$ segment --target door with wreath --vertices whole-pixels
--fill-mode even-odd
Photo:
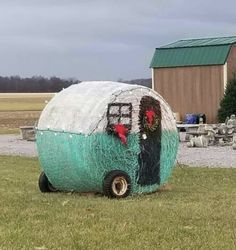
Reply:
[[[141,186],[151,185],[156,184],[160,184],[160,166],[161,144],[161,121],[162,117],[161,112],[160,103],[151,96],[143,96],[140,102],[139,122],[140,132],[140,149],[141,151],[139,155],[139,170],[137,174],[138,182]]]

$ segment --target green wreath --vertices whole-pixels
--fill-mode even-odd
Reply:
[[[154,120],[152,125],[150,126],[147,121],[147,117],[145,115],[143,118],[143,122],[144,128],[147,132],[148,131],[154,132],[157,128],[159,125],[159,120],[157,116],[158,115],[155,115]]]

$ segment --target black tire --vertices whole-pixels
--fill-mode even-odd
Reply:
[[[40,191],[44,193],[47,192],[57,192],[58,190],[52,186],[52,185],[49,181],[45,173],[43,172],[42,172],[39,177],[39,179],[38,183]]]
[[[103,188],[103,194],[110,198],[124,198],[128,196],[130,194],[131,190],[131,180],[129,176],[123,171],[118,170],[114,170],[114,171],[109,172],[104,179]]]

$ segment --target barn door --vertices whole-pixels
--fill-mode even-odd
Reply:
[[[145,96],[141,99],[140,106],[139,118],[140,134],[140,147],[141,151],[139,155],[139,165],[138,178],[137,182],[142,186],[148,185],[159,184],[160,182],[160,164],[161,142],[161,112],[160,105],[159,101],[158,101],[153,98],[149,96]]]

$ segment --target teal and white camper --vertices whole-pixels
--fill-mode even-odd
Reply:
[[[39,180],[39,187],[42,192],[57,191],[99,192],[111,197],[123,198],[131,194],[153,192],[168,179],[174,166],[178,147],[178,135],[173,115],[169,106],[161,96],[152,90],[146,87],[106,81],[108,82],[83,82],[79,84],[73,85],[57,94],[47,105],[43,111],[39,120],[36,134],[37,147],[42,170]]]

